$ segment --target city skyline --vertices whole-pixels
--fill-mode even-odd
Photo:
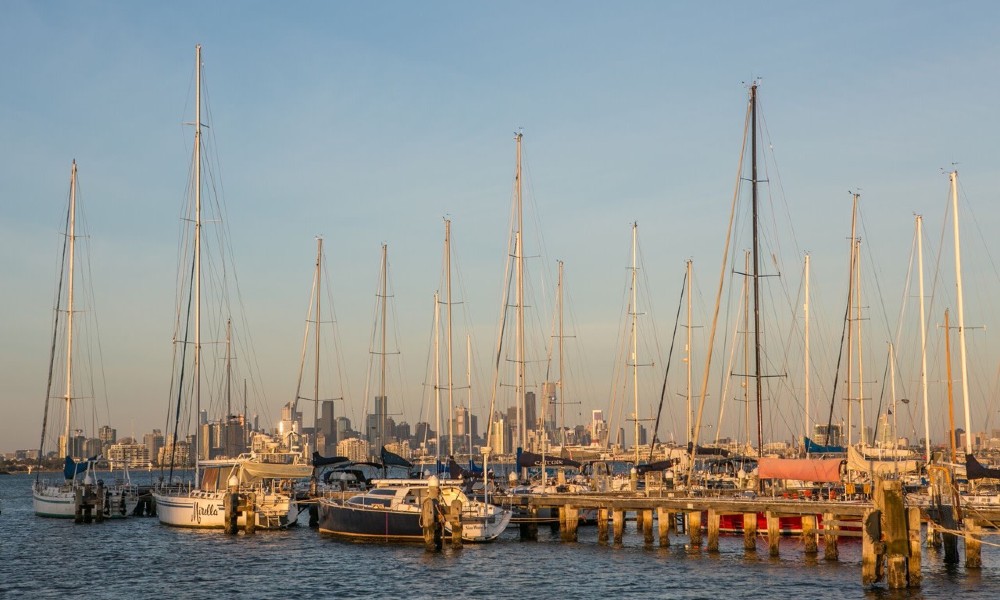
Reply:
[[[923,431],[919,383],[919,338],[911,248],[914,213],[925,216],[928,347],[933,424],[947,422],[941,312],[955,305],[946,171],[960,169],[974,432],[994,427],[998,349],[989,327],[998,278],[988,234],[999,225],[995,186],[1000,170],[992,133],[999,123],[988,102],[999,84],[988,76],[1000,44],[992,34],[1000,9],[985,1],[952,5],[944,28],[938,4],[893,2],[806,6],[778,1],[761,11],[732,2],[706,7],[640,2],[612,8],[595,2],[476,7],[446,1],[417,7],[397,1],[376,6],[302,5],[307,22],[273,6],[216,3],[193,25],[180,9],[200,6],[9,2],[0,8],[3,50],[26,58],[0,66],[10,92],[0,99],[0,120],[10,142],[0,148],[0,244],[4,255],[0,371],[0,451],[30,448],[38,442],[45,391],[54,293],[71,160],[78,160],[107,400],[101,407],[121,434],[166,430],[178,242],[190,158],[194,45],[204,45],[211,136],[243,298],[260,389],[251,389],[253,410],[273,424],[295,393],[317,235],[325,239],[338,342],[326,337],[323,397],[343,397],[334,410],[359,427],[378,393],[367,386],[381,243],[388,244],[394,344],[387,412],[410,423],[433,421],[431,346],[434,291],[440,291],[444,217],[451,221],[455,269],[454,396],[485,423],[493,379],[515,160],[514,132],[524,132],[531,390],[558,379],[552,347],[556,259],[566,262],[567,422],[581,423],[596,408],[630,432],[620,354],[627,310],[632,223],[639,222],[643,327],[642,361],[640,416],[648,419],[658,405],[687,258],[695,260],[694,317],[680,319],[659,438],[682,443],[685,433],[684,329],[692,326],[693,385],[699,390],[741,144],[749,83],[759,79],[768,158],[767,262],[770,290],[768,366],[786,378],[773,384],[766,426],[771,439],[793,440],[802,430],[801,256],[811,253],[815,410],[842,410],[832,387],[846,295],[851,192],[861,193],[867,359],[865,397],[876,415],[888,404],[886,344],[898,346],[900,435]],[[737,322],[720,322],[706,414],[701,439],[743,436],[742,406],[731,389],[719,423],[723,375]],[[732,245],[741,260],[749,239],[744,226]]]

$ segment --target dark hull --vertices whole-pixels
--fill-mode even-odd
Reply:
[[[423,531],[420,525],[420,514],[416,512],[404,512],[388,510],[375,507],[361,508],[333,502],[320,502],[318,507],[319,513],[319,529],[320,533],[356,539],[363,539],[379,541],[423,542]]]

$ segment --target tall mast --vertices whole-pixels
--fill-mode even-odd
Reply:
[[[751,146],[752,150],[751,171],[752,195],[753,247],[754,336],[755,350],[755,375],[756,395],[758,456],[763,456],[762,431],[762,388],[760,332],[759,267],[758,210],[757,150],[757,135],[756,131],[757,119],[757,103],[756,99],[757,85],[755,82],[751,87]]]
[[[528,425],[525,421],[526,415],[525,372],[524,308],[523,287],[524,266],[523,235],[522,169],[522,151],[521,146],[523,134],[519,132],[515,135],[516,145],[515,200],[516,204],[517,231],[515,243],[516,285],[516,382],[515,390],[518,416],[518,440],[521,448],[526,447]]]
[[[847,332],[847,384],[846,388],[847,410],[847,444],[851,445],[853,441],[852,424],[853,406],[852,402],[853,368],[853,358],[854,348],[853,344],[854,326],[851,311],[854,301],[855,269],[857,247],[855,242],[856,238],[856,223],[859,194],[854,193],[853,196],[851,230],[851,241],[849,279],[848,302],[847,317],[848,321]],[[828,442],[831,435],[828,430]]]
[[[315,368],[314,377],[314,438],[314,450],[319,450],[315,441],[318,441],[319,427],[318,429],[320,396],[319,394],[320,372],[321,326],[321,304],[322,288],[321,284],[322,270],[322,259],[323,237],[317,237],[317,252],[315,278],[315,319],[314,340],[315,344],[314,353]]]
[[[950,178],[953,213],[957,295],[958,311],[958,323],[963,401],[965,417],[966,438],[965,451],[967,455],[972,455],[972,438],[967,365],[964,315],[963,288],[962,284],[958,205],[957,182],[957,170],[950,172]]]
[[[693,261],[689,258],[686,262],[687,272],[686,276],[687,286],[687,328],[686,351],[686,376],[687,380],[686,407],[687,427],[686,431],[688,444],[692,441],[693,437],[692,408],[692,304],[691,296],[692,286],[692,269]]]
[[[750,251],[744,251],[745,259],[743,293],[744,297],[743,302],[743,318],[744,322],[743,333],[743,343],[744,347],[743,352],[744,361],[743,370],[743,383],[745,411],[745,438],[747,447],[752,447],[750,430],[751,426],[750,412],[749,361],[749,303],[750,287],[747,280],[750,272],[750,265],[751,255]]]
[[[637,466],[639,462],[639,433],[640,429],[639,420],[638,388],[637,331],[637,257],[637,222],[634,222],[632,230],[632,253],[631,286],[632,295],[631,302],[631,329],[633,380],[634,412],[635,425],[634,440]]]
[[[804,261],[805,283],[804,324],[804,338],[805,342],[804,355],[804,388],[805,410],[805,425],[804,436],[809,436],[811,423],[809,411],[810,405],[810,347],[809,324],[810,276],[810,255],[806,252]]]
[[[563,270],[564,264],[562,260],[557,261],[558,267],[558,303],[559,309],[558,318],[559,340],[559,368],[558,383],[560,406],[560,422],[559,426],[561,438],[561,447],[566,448],[565,413],[564,358],[563,346],[564,334],[563,305]]]
[[[449,431],[449,455],[454,456],[454,423],[455,417],[453,395],[453,383],[452,316],[451,262],[450,247],[450,220],[445,219],[445,245],[447,316],[446,346],[447,350],[447,374],[449,417],[448,415]]]
[[[384,426],[388,404],[386,396],[386,341],[387,337],[386,328],[387,304],[387,245],[382,243],[381,272],[381,338],[380,389],[379,393],[382,404],[382,413],[379,412],[378,401],[376,405],[377,437],[379,446],[384,445]]]
[[[922,215],[916,215],[916,233],[918,240],[918,257],[920,300],[921,353],[921,382],[923,402],[925,437],[925,461],[931,461],[928,405],[927,364],[926,355],[926,325],[924,291],[924,277],[922,243]]]
[[[73,456],[71,436],[72,378],[74,299],[75,227],[77,180],[77,166],[75,160],[72,162],[69,228],[68,235],[69,245],[67,320],[65,396],[65,413],[64,436],[66,447],[66,456]]]
[[[468,441],[468,450],[471,460],[473,447],[472,440],[472,421],[471,417],[472,401],[471,366],[472,353],[471,352],[471,335],[467,333],[466,338],[467,361],[466,365],[466,369],[468,396],[468,411],[465,416],[466,420],[466,430]],[[489,442],[487,439],[487,446]]]
[[[200,468],[198,464],[201,442],[200,437],[201,399],[200,395],[201,381],[201,282],[202,275],[201,268],[201,174],[201,85],[202,81],[201,72],[202,65],[201,54],[201,45],[196,45],[196,89],[194,162],[195,170],[195,229],[194,252],[195,271],[194,280],[195,308],[195,333],[193,366],[197,425],[194,438],[196,443],[195,460],[195,480],[198,481]]]

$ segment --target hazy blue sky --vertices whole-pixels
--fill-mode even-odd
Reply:
[[[349,385],[340,411],[360,422],[381,243],[388,243],[402,374],[388,393],[401,420],[428,419],[424,390],[434,292],[439,286],[444,216],[452,218],[455,260],[462,273],[456,375],[464,382],[465,322],[470,323],[478,362],[475,407],[483,406],[499,309],[514,161],[513,132],[523,127],[529,213],[526,240],[532,277],[554,281],[555,259],[565,260],[572,335],[569,422],[585,422],[594,407],[610,411],[628,272],[630,223],[639,222],[644,279],[662,353],[668,348],[685,259],[696,261],[695,324],[709,325],[740,148],[749,81],[757,76],[770,151],[767,226],[784,276],[768,295],[795,306],[803,251],[813,256],[814,402],[828,408],[846,289],[851,189],[862,193],[870,355],[865,395],[876,405],[884,381],[885,351],[903,304],[908,305],[900,354],[902,393],[917,399],[914,306],[903,294],[915,213],[924,213],[929,296],[938,247],[952,243],[944,218],[948,182],[941,170],[961,163],[968,325],[988,325],[999,278],[994,264],[1000,121],[997,116],[1000,6],[994,2],[502,2],[300,2],[6,2],[0,3],[0,252],[0,451],[36,447],[42,414],[54,289],[71,160],[78,160],[111,418],[121,437],[164,427],[169,384],[178,240],[192,140],[194,46],[203,44],[210,117],[240,282],[266,401],[269,422],[294,394],[317,235],[324,235]],[[969,336],[976,429],[991,427],[997,358],[989,327]],[[796,330],[773,327],[768,364],[794,378],[802,364]],[[767,407],[769,435],[783,440],[801,431],[801,404],[792,395]],[[929,333],[938,341],[941,308],[954,305],[951,254],[942,255]],[[671,375],[670,416],[660,435],[683,437],[682,365],[677,349]],[[531,321],[548,337],[552,291],[535,282]],[[933,367],[934,437],[940,437],[944,386]],[[658,394],[663,362],[643,374],[651,391],[642,401],[644,417]],[[713,376],[708,422],[716,433],[720,377]],[[700,381],[706,327],[696,330],[694,368]],[[723,420],[722,434],[737,435],[739,424]],[[943,360],[935,340],[932,363]],[[739,233],[737,253],[750,243]]]

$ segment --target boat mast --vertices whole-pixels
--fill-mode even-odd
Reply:
[[[743,293],[743,318],[744,322],[743,337],[743,355],[744,359],[743,378],[743,382],[745,413],[745,439],[747,447],[752,447],[751,436],[750,400],[749,363],[749,359],[750,355],[749,350],[749,303],[750,287],[747,280],[750,272],[750,264],[751,256],[750,251],[744,251],[745,259]]]
[[[523,246],[523,213],[522,190],[522,151],[521,146],[523,134],[519,132],[515,135],[516,145],[515,198],[516,206],[517,230],[515,242],[516,288],[516,380],[515,390],[518,416],[518,440],[522,449],[526,447],[528,425],[525,421],[526,415],[525,369],[524,311],[523,284],[524,267]]]
[[[196,410],[196,420],[197,424],[194,437],[196,446],[195,455],[195,481],[199,480],[200,468],[198,464],[201,444],[200,433],[201,399],[200,395],[201,385],[201,282],[202,275],[201,268],[201,167],[201,70],[202,66],[201,55],[201,45],[196,45],[196,89],[194,161],[195,165],[195,221],[194,258],[195,266],[194,283],[195,305],[195,332],[193,361],[194,377],[194,387]]]
[[[810,343],[809,330],[810,270],[810,255],[806,252],[804,260],[805,282],[804,325],[804,380],[805,418],[805,425],[804,436],[809,437],[811,423],[809,411],[810,405]],[[808,457],[808,450],[806,454]]]
[[[74,306],[74,296],[75,229],[77,180],[77,167],[75,159],[72,164],[71,183],[69,228],[68,234],[69,246],[68,281],[67,324],[65,395],[65,416],[64,433],[66,456],[73,456],[71,438],[72,377],[73,365],[72,361]]]
[[[466,369],[468,393],[468,411],[465,415],[466,422],[465,424],[468,441],[468,450],[471,461],[473,448],[472,437],[471,417],[472,403],[471,365],[472,354],[471,351],[471,335],[467,333],[466,337],[467,339],[466,347],[467,353],[467,369]]]
[[[451,264],[450,243],[450,227],[451,223],[450,219],[445,219],[445,261],[446,265],[447,329],[446,333],[447,363],[448,404],[449,408],[448,418],[449,428],[449,455],[454,457],[454,416],[453,384],[452,309]]]
[[[384,443],[384,425],[388,404],[386,396],[386,341],[387,337],[386,328],[387,304],[387,245],[382,243],[381,272],[381,348],[380,356],[381,360],[380,369],[380,396],[382,404],[382,412],[379,413],[378,401],[376,403],[377,438],[380,448]]]
[[[752,195],[753,247],[754,339],[755,349],[755,375],[756,395],[758,456],[763,456],[762,433],[762,380],[761,369],[759,276],[758,203],[757,157],[757,135],[756,131],[757,121],[757,102],[756,98],[757,84],[751,85],[751,146],[752,150],[751,171]]]
[[[634,410],[635,427],[634,440],[637,466],[639,462],[639,433],[640,429],[639,420],[638,387],[637,334],[637,265],[636,261],[637,239],[637,222],[634,222],[632,230],[632,252],[631,285],[632,296],[631,301],[631,334],[632,348],[631,355],[632,359]]]
[[[849,279],[848,302],[848,308],[846,314],[848,322],[847,331],[847,382],[846,389],[847,411],[847,444],[852,445],[853,441],[852,424],[853,406],[852,402],[853,366],[853,359],[854,347],[853,343],[854,329],[851,313],[854,301],[855,270],[856,256],[856,223],[859,194],[854,193],[853,196],[851,230],[851,241]],[[828,430],[827,437],[829,442],[832,432]]]
[[[963,288],[962,284],[958,205],[957,182],[957,170],[950,172],[950,178],[953,213],[957,295],[958,309],[958,324],[962,381],[963,402],[965,415],[966,439],[965,449],[966,455],[972,455],[972,438],[967,366],[964,313]]]
[[[929,462],[931,458],[929,425],[927,371],[926,348],[926,325],[924,291],[924,277],[922,243],[922,215],[916,215],[916,233],[918,240],[918,265],[919,271],[920,305],[921,347],[921,382],[923,402],[925,437],[925,461]]]
[[[686,262],[687,271],[686,275],[687,287],[687,311],[686,368],[687,389],[686,396],[687,443],[691,443],[693,438],[692,407],[692,325],[691,321],[692,315],[692,302],[691,298],[692,284],[692,271],[693,261],[689,258]]]
[[[315,363],[314,378],[314,450],[318,451],[319,417],[319,409],[320,397],[319,393],[320,375],[321,325],[321,301],[322,289],[321,282],[323,237],[317,237],[317,253],[315,279],[315,304],[314,359]]]
[[[862,308],[861,279],[861,240],[857,238],[855,242],[856,248],[856,256],[855,267],[856,271],[855,286],[856,300],[855,304],[857,331],[858,382],[859,426],[859,439],[863,446],[871,444],[872,440],[867,439],[865,432],[866,424],[864,406],[864,391],[862,329]]]

